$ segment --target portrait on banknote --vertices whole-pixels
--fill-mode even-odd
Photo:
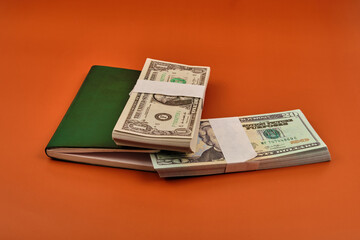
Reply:
[[[224,156],[221,150],[220,146],[212,128],[209,122],[207,121],[203,121],[205,122],[201,122],[199,132],[199,137],[203,143],[204,142],[207,145],[211,147],[206,150],[205,150],[197,160],[199,162],[208,162],[210,161],[224,159]]]

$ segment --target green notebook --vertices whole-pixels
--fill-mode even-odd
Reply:
[[[47,146],[45,151],[48,156],[56,159],[73,161],[101,165],[154,171],[148,154],[157,150],[134,148],[136,147],[117,146],[112,139],[112,131],[129,97],[130,92],[134,86],[140,74],[141,71],[102,66],[93,66],[90,70],[82,85],[72,103]]]

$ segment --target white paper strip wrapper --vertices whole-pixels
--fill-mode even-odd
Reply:
[[[258,168],[258,163],[254,162],[245,162],[257,156],[257,154],[253,148],[245,131],[238,117],[232,117],[230,118],[225,118],[209,119],[210,124],[218,141],[227,164],[225,172],[234,172],[239,171],[254,170]]]
[[[199,98],[204,99],[206,88],[205,86],[198,85],[186,84],[167,82],[152,81],[148,80],[143,80],[139,79],[133,89],[130,93],[137,92],[143,93],[160,94],[174,96],[182,96],[195,97]]]

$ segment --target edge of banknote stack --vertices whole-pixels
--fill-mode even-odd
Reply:
[[[137,84],[130,94],[130,97],[113,130],[112,135],[114,142],[118,145],[184,152],[194,152],[196,148],[198,131],[201,117],[206,86],[207,86],[210,74],[210,67],[198,66],[193,66],[157,60],[147,58],[142,70]],[[159,91],[158,85],[162,86],[161,91]],[[142,86],[135,87],[142,82]],[[188,89],[195,90],[196,91],[188,91]],[[150,87],[146,85],[155,85]]]

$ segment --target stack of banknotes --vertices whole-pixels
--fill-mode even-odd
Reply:
[[[314,130],[302,112],[299,110],[239,117],[228,119],[217,119],[201,120],[201,116],[204,97],[186,96],[180,94],[161,94],[152,91],[138,92],[133,90],[127,103],[113,130],[112,137],[116,144],[121,145],[162,150],[151,155],[151,160],[154,168],[161,177],[173,177],[203,175],[256,170],[292,166],[327,161],[331,160],[327,147]],[[193,66],[150,59],[147,59],[141,73],[138,81],[154,81],[176,84],[171,86],[179,86],[183,84],[197,85],[206,87],[209,79],[210,67]]]
[[[258,170],[291,166],[330,161],[330,155],[327,147],[314,130],[304,115],[300,110],[293,110],[293,111],[238,117],[252,146],[256,153],[255,157],[247,161],[238,163],[236,167],[232,172]],[[151,159],[154,167],[161,177],[193,176],[198,175],[218,174],[226,172],[227,160],[208,120],[201,120],[200,129],[197,142],[197,148],[195,152],[190,154],[166,151],[162,151],[151,155]],[[232,139],[231,134],[227,138]]]
[[[168,95],[140,92],[132,92],[128,101],[112,133],[112,137],[117,145],[122,145],[156,149],[162,149],[185,152],[195,152],[196,144],[203,104],[203,98],[187,96]],[[198,85],[206,87],[210,76],[210,67],[193,66],[156,60],[147,58],[138,80],[140,80],[175,83],[171,85],[178,86],[184,84]]]

